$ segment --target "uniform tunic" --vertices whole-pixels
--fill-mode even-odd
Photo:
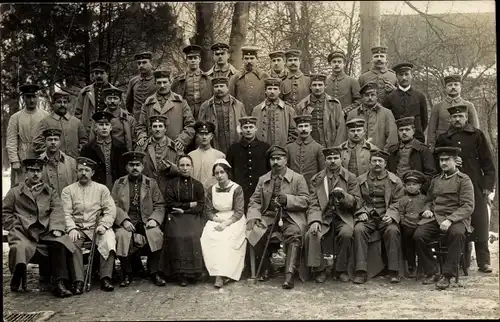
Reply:
[[[354,118],[364,118],[366,123],[365,127],[366,131],[367,139],[372,138],[371,142],[380,149],[387,151],[390,147],[398,144],[398,132],[394,117],[391,111],[379,104],[378,104],[371,108],[368,108],[362,105],[348,113],[347,120],[348,121]]]
[[[433,106],[430,116],[429,121],[427,132],[427,144],[433,149],[439,136],[447,131],[451,124],[450,119],[450,115],[447,109],[453,105],[462,104],[467,105],[468,121],[474,128],[479,129],[479,124],[478,115],[476,109],[472,103],[463,99],[462,97],[452,98],[446,96],[444,100],[437,104]]]
[[[233,180],[243,188],[245,207],[245,212],[247,208],[249,200],[254,191],[260,176],[263,175],[269,171],[268,163],[265,157],[265,153],[271,147],[268,143],[261,141],[256,138],[249,142],[243,138],[240,141],[231,145],[228,151],[226,159],[232,166],[231,170]]]
[[[216,160],[221,158],[225,158],[225,154],[218,150],[211,148],[204,150],[201,147],[193,151],[188,154],[193,160],[193,179],[200,181],[205,189],[215,183],[215,179],[212,174],[212,169],[214,164]]]
[[[310,86],[311,82],[309,76],[305,76],[301,71],[296,72],[298,73],[292,74],[289,72],[286,78],[282,81],[280,85],[280,89],[283,101],[295,108],[297,104],[310,94]]]
[[[325,96],[323,95],[319,98],[313,95],[312,94],[310,102],[310,106],[314,109],[311,114],[312,118],[312,130],[311,135],[313,139],[317,142],[324,142],[325,140],[320,139],[323,137],[322,133],[324,130],[324,124],[323,120],[324,116],[324,108],[323,110],[324,104]]]
[[[306,180],[308,186],[313,175],[325,168],[325,158],[322,152],[323,146],[317,142],[310,136],[305,141],[299,138],[294,142],[287,144],[288,158],[288,164],[289,168],[298,173],[302,174]]]
[[[359,101],[361,97],[359,92],[360,88],[358,81],[354,78],[346,74],[342,71],[338,76],[333,74],[328,76],[325,83],[325,92],[329,95],[339,100],[343,109],[354,103]]]
[[[213,88],[211,82],[211,78],[199,69],[194,72],[189,71],[181,74],[174,79],[171,87],[172,91],[182,96],[187,102],[195,119],[197,119],[200,107],[202,103],[210,98],[213,94]]]
[[[179,274],[186,274],[192,277],[195,277],[203,272],[204,264],[200,240],[206,221],[203,211],[205,201],[205,197],[203,185],[198,181],[192,178],[181,176],[169,181],[167,186],[165,198],[167,209],[167,217],[165,221],[164,234],[165,238],[160,263],[160,270],[164,272],[166,276],[173,276]],[[180,208],[184,210],[183,214],[172,213],[172,208]],[[190,206],[190,202],[197,202],[197,206],[192,208]]]
[[[415,117],[415,138],[424,144],[425,140],[425,136],[424,133],[427,127],[428,121],[428,112],[426,99],[424,94],[410,86],[408,90],[404,91],[399,87],[387,95],[382,103],[383,106],[392,111],[395,119],[397,120],[404,117],[408,117],[412,116]]]
[[[359,144],[355,144],[350,141],[343,142],[340,146],[341,150],[342,166],[346,168],[351,172],[357,176],[367,173],[370,169],[370,158],[371,156],[370,151],[377,148],[376,146],[369,142],[363,139]]]
[[[46,161],[46,163],[43,168],[42,177],[43,181],[48,184],[56,190],[60,196],[63,188],[77,181],[77,177],[76,160],[60,151],[56,156],[55,159],[49,159],[47,153],[45,152],[40,155],[40,158]]]
[[[80,149],[89,142],[89,138],[83,123],[75,117],[68,113],[62,117],[54,112],[40,121],[35,131],[35,137],[33,143],[35,153],[40,154],[46,150],[45,142],[45,138],[43,135],[43,131],[47,129],[60,129],[62,132],[60,138],[60,150],[65,153],[74,158],[79,157]]]
[[[409,161],[410,156],[412,149],[412,142],[405,144],[401,142],[400,145],[399,150],[399,154],[400,158],[397,167],[396,174],[400,177],[402,177],[405,172],[411,169]]]
[[[230,64],[228,64],[220,69],[219,65],[215,64],[206,74],[211,77],[214,78],[229,78],[237,73],[238,73],[238,71],[235,67]]]
[[[287,78],[288,73],[286,69],[283,70],[279,73],[278,73],[271,69],[269,73],[269,77],[273,78],[277,78],[283,80]]]
[[[229,86],[230,94],[243,103],[247,115],[251,115],[254,108],[260,103],[265,100],[265,88],[264,79],[268,78],[268,74],[258,69],[251,72],[241,71],[235,75],[232,76],[229,81]]]
[[[264,141],[272,145],[278,145],[282,147],[285,147],[287,143],[295,140],[297,136],[296,125],[294,119],[296,113],[294,109],[283,101],[279,99],[274,103],[267,99],[260,104],[254,107],[252,115],[257,118],[257,129],[256,136],[259,140]],[[273,105],[277,105],[276,108],[272,109]]]
[[[141,108],[146,98],[152,95],[156,92],[156,87],[155,80],[153,75],[145,76],[140,75],[136,75],[129,81],[126,98],[126,110],[133,115],[136,121],[139,121],[140,114]]]
[[[386,84],[389,83],[396,86],[397,82],[396,72],[386,68],[382,70],[376,68],[372,68],[372,69],[366,72],[359,76],[358,81],[361,88],[365,84],[372,81],[377,83],[378,87],[377,94],[378,98],[378,102],[384,102],[385,96],[389,94],[385,89]]]

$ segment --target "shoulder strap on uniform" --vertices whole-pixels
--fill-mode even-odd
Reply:
[[[125,184],[126,177],[121,177],[118,182],[118,184],[123,185]]]
[[[172,100],[175,101],[182,102],[183,98],[182,96],[174,92],[172,92]]]

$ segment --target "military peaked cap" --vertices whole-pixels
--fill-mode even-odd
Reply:
[[[143,158],[147,155],[143,152],[139,151],[128,151],[123,154],[122,157],[123,158],[125,163],[127,163],[131,161],[143,161]]]
[[[359,118],[354,118],[346,122],[347,129],[348,128],[358,128],[362,127],[364,128],[366,122],[365,119]]]
[[[388,153],[385,151],[378,149],[374,150],[372,150],[370,151],[371,157],[378,157],[384,159],[386,161],[387,161],[389,157],[389,153]]]
[[[160,122],[167,126],[168,120],[167,116],[163,115],[156,115],[154,116],[150,116],[149,119],[150,124],[154,123],[155,122]]]
[[[467,105],[459,104],[461,105],[454,105],[448,108],[447,110],[451,116],[452,115],[459,113],[467,113],[467,109],[468,109]]]
[[[312,116],[310,115],[299,115],[294,117],[294,122],[295,120],[296,125],[303,123],[310,123],[312,120]]]
[[[400,63],[392,67],[392,70],[397,73],[409,70],[412,70],[414,66],[412,63]]]
[[[216,78],[212,78],[211,83],[212,81],[212,85],[221,84],[228,84],[229,80],[227,77],[218,77]]]
[[[94,169],[96,168],[97,164],[96,162],[88,158],[84,157],[78,157],[76,161],[77,161],[77,165],[83,165],[91,168]]]
[[[98,123],[101,122],[105,122],[109,123],[114,117],[113,114],[110,113],[106,111],[98,111],[93,114],[92,117],[93,120]]]
[[[408,117],[404,117],[399,119],[395,121],[398,128],[404,126],[415,125],[415,118],[412,116]]]
[[[90,63],[90,67],[91,71],[98,70],[102,70],[106,72],[109,72],[111,66],[110,65],[110,64],[104,61],[94,61]]]
[[[378,53],[386,54],[387,52],[387,47],[383,46],[374,46],[376,47],[372,47],[371,50],[372,54],[380,54]]]
[[[117,88],[107,88],[103,90],[102,93],[104,97],[105,98],[109,96],[116,96],[120,98],[123,92],[123,91]]]
[[[277,78],[266,78],[264,81],[266,87],[269,86],[280,86],[281,80]]]
[[[270,52],[269,55],[270,59],[274,59],[275,58],[280,57],[284,58],[285,56],[285,52],[281,50],[277,50],[277,51]]]
[[[144,52],[138,53],[134,55],[135,60],[141,60],[146,59],[151,60],[153,56],[153,53],[148,51]]]
[[[33,158],[27,158],[22,161],[23,166],[27,169],[35,169],[40,170],[42,169],[45,162],[43,159]]]
[[[331,147],[322,149],[322,152],[325,157],[333,155],[340,155],[341,153],[341,148],[337,146],[338,147]]]
[[[39,85],[35,84],[24,84],[19,87],[19,91],[23,94],[36,94],[37,91],[41,90],[41,88]]]
[[[239,120],[238,120],[241,126],[248,124],[252,124],[256,125],[257,123],[257,118],[253,116],[246,116],[239,118]]]
[[[345,60],[345,53],[341,50],[334,50],[333,52],[329,54],[327,60],[329,64],[334,58],[339,57]]]
[[[214,133],[215,129],[215,124],[211,122],[207,121],[197,121],[194,125],[195,132],[198,133]]]
[[[322,74],[314,74],[310,75],[310,78],[311,82],[314,81],[320,81],[325,82],[327,77],[326,75]]]
[[[221,50],[225,50],[229,51],[230,50],[230,46],[228,44],[220,42],[221,43],[216,43],[211,46],[211,50],[214,51]]]
[[[202,49],[203,48],[197,45],[188,45],[183,48],[183,52],[186,56],[191,55],[201,55]]]
[[[62,135],[62,131],[61,129],[53,128],[48,128],[50,129],[45,129],[42,133],[42,135],[46,138],[52,136],[56,136],[60,137]]]
[[[168,70],[157,70],[153,72],[153,75],[155,79],[164,78],[170,78],[171,74],[172,73]]]
[[[301,57],[302,53],[300,50],[296,49],[290,49],[285,52],[285,56],[286,58],[293,57]]]
[[[54,102],[58,99],[61,98],[65,98],[69,99],[69,93],[63,92],[54,92],[52,95],[52,102]]]
[[[378,86],[376,82],[367,82],[367,83],[363,85],[360,89],[360,94],[362,94],[369,90],[377,90]]]
[[[257,56],[259,51],[261,49],[255,46],[245,46],[240,50],[242,50],[242,54],[243,56],[248,55],[252,55]]]
[[[286,149],[282,147],[277,145],[273,145],[267,150],[265,155],[267,160],[268,159],[271,157],[276,155],[287,156],[288,154]]]
[[[443,79],[445,86],[447,83],[454,82],[462,82],[462,76],[457,74],[452,74],[454,75],[449,75],[444,77]]]
[[[461,152],[461,148],[459,147],[453,147],[449,146],[447,147],[439,147],[435,148],[434,153],[435,154],[439,156],[446,156],[457,157],[460,152]]]
[[[411,181],[416,182],[421,184],[425,183],[426,179],[424,174],[417,170],[409,170],[405,172],[402,177],[403,182],[409,182]]]

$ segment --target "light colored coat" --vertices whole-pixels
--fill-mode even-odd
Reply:
[[[165,203],[159,188],[155,180],[147,177],[143,175],[140,194],[140,204],[141,208],[140,213],[142,221],[145,225],[151,219],[155,220],[159,225],[149,229],[145,229],[147,241],[152,252],[158,251],[162,248],[163,240],[163,233],[161,229],[165,215]],[[115,202],[116,208],[116,214],[115,225],[121,227],[115,229],[117,241],[117,256],[124,257],[128,256],[129,252],[132,233],[124,229],[121,225],[126,219],[130,219],[128,214],[130,206],[130,196],[128,174],[115,181],[111,194]]]
[[[275,124],[269,124],[269,120],[267,116],[267,109],[266,100],[253,108],[252,116],[257,117],[257,127],[256,138],[271,145],[277,145],[285,148],[287,143],[295,141],[297,137],[296,125],[294,119],[296,112],[292,107],[280,99],[277,100],[277,108],[280,113],[276,114],[277,118],[275,118]],[[268,132],[268,126],[274,126],[275,132],[275,141],[271,143],[271,138],[267,138]]]
[[[97,249],[102,256],[107,259],[111,251],[116,251],[116,240],[114,231],[111,229],[116,218],[116,207],[109,190],[105,185],[92,181],[86,187],[82,187],[78,181],[63,189],[61,194],[62,206],[65,217],[66,227],[67,234],[73,229],[77,229],[92,240],[97,217],[103,214],[99,221],[99,225],[104,226],[107,230],[103,235],[97,236]]]
[[[371,155],[370,151],[378,148],[371,143],[365,140],[356,155],[357,157],[357,168],[359,172],[358,175],[364,174],[370,170],[370,161]],[[349,141],[344,141],[340,146],[341,152],[342,166],[347,169],[350,160],[351,154],[351,149],[349,146]]]
[[[64,214],[61,209],[61,202],[56,190],[51,188],[46,183],[39,194],[36,198],[24,182],[11,188],[3,200],[2,211],[2,220],[4,229],[9,231],[8,237],[9,249],[9,268],[12,273],[18,263],[28,264],[30,260],[35,254],[37,250],[37,245],[39,241],[51,241],[58,242],[64,245],[70,252],[74,252],[75,247],[67,235],[56,237],[48,233],[57,230],[65,232]],[[29,228],[38,221],[43,226],[44,230],[38,230]]]
[[[339,100],[325,93],[323,120],[323,134],[324,142],[317,142],[327,147],[337,146],[346,140],[347,136],[347,132],[344,114]],[[308,96],[298,103],[296,107],[297,114],[302,115],[312,115],[314,108],[310,105],[311,99],[311,95]]]
[[[44,182],[48,184],[58,192],[58,196],[60,196],[64,188],[69,185],[77,181],[77,170],[76,160],[73,158],[60,151],[60,156],[57,165],[57,167],[53,164],[47,162],[43,167],[42,178]],[[47,153],[45,152],[40,155],[41,159],[48,161]]]

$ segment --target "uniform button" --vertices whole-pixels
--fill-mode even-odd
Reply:
[[[250,176],[249,174],[249,178],[252,178],[251,174]]]
[[[251,151],[247,152],[250,154],[251,154]]]

